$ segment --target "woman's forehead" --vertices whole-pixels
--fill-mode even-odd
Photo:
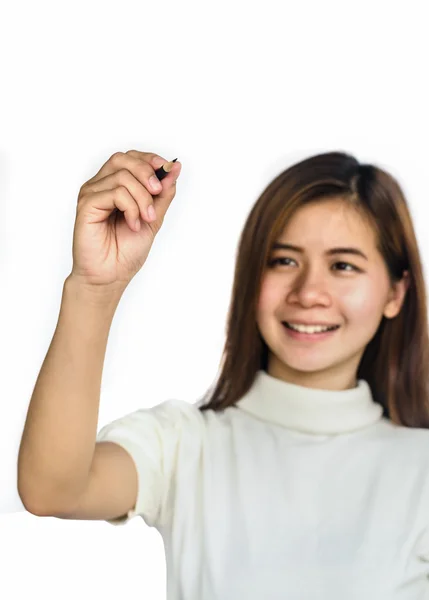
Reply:
[[[318,239],[326,237],[332,239],[332,236],[341,235],[356,237],[369,242],[373,241],[375,232],[367,220],[354,207],[350,207],[342,203],[337,202],[335,203],[322,203],[314,205],[303,206],[295,212],[285,225],[279,236],[279,242],[281,237],[291,234],[299,236],[300,238],[308,236]]]

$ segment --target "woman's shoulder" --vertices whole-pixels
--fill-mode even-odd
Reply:
[[[378,439],[397,448],[402,451],[408,449],[412,451],[416,451],[425,450],[429,459],[429,429],[425,428],[412,427],[396,424],[386,417],[383,417],[375,429]]]
[[[217,412],[212,410],[202,411],[201,408],[205,403],[200,400],[194,401],[172,398],[163,401],[150,407],[139,408],[122,416],[113,422],[117,424],[140,426],[148,425],[151,423],[168,428],[195,427],[205,427],[215,424],[218,420],[222,419],[223,411]]]

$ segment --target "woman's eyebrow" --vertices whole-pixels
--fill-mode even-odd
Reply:
[[[343,254],[348,254],[357,255],[362,257],[368,261],[368,257],[360,250],[358,248],[350,247],[338,247],[329,249],[325,253],[326,255]],[[300,253],[304,253],[304,249],[300,247],[289,244],[275,242],[272,248],[274,250],[278,249],[291,250]]]

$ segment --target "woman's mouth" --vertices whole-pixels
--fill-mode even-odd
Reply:
[[[292,329],[287,322],[282,322],[285,332],[289,338],[299,341],[321,341],[327,339],[335,334],[335,333],[341,326],[334,326],[333,325],[334,329],[329,329],[325,331],[317,332],[302,332]]]

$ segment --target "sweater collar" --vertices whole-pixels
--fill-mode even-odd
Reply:
[[[366,380],[360,379],[356,388],[337,391],[309,388],[283,381],[270,375],[265,370],[259,370],[250,389],[236,404],[238,408],[260,419],[297,431],[314,434],[337,434],[351,432],[373,424],[382,419],[383,410],[382,406],[374,401],[372,395],[370,387]]]

